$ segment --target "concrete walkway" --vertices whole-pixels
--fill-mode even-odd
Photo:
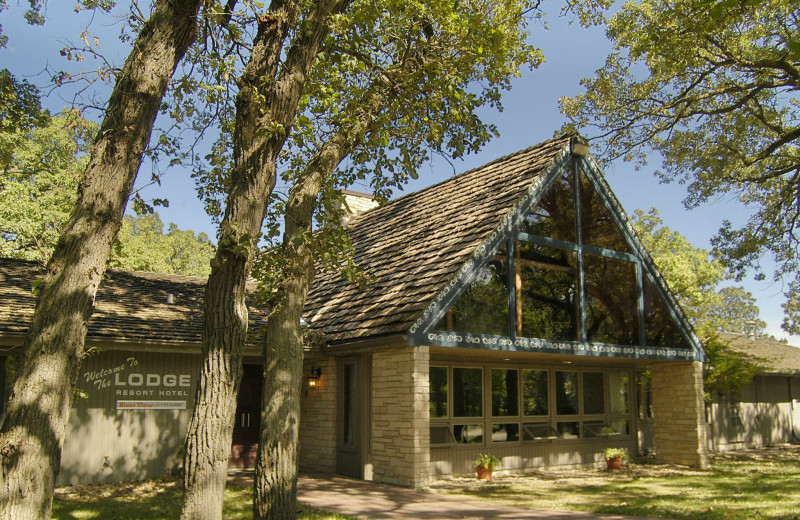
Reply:
[[[524,509],[490,504],[467,497],[451,497],[428,492],[329,475],[300,477],[298,484],[298,500],[309,506],[367,519],[500,519],[529,520],[538,519],[573,520],[645,520],[640,517],[605,515],[577,512],[540,509]]]

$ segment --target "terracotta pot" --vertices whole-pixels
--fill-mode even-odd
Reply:
[[[492,469],[487,468],[483,466],[476,466],[475,468],[477,475],[478,480],[483,480],[492,481]]]
[[[619,457],[615,458],[610,458],[606,459],[607,467],[609,469],[620,469],[621,467],[622,457]]]

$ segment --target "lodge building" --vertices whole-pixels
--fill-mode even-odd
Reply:
[[[500,456],[502,472],[521,472],[543,467],[590,466],[600,463],[604,447],[620,446],[635,454],[647,448],[661,461],[701,467],[706,466],[706,430],[702,383],[704,350],[581,139],[569,135],[552,139],[370,210],[369,197],[347,192],[348,205],[364,211],[348,220],[356,260],[371,281],[363,288],[330,271],[317,275],[304,312],[304,321],[325,340],[305,352],[300,444],[300,471],[333,473],[416,488],[444,476],[472,473],[471,461],[481,451]],[[86,343],[93,353],[84,360],[78,387],[84,396],[74,406],[63,451],[59,484],[129,480],[156,476],[177,469],[198,377],[204,278],[109,270],[98,293]],[[14,362],[35,303],[30,286],[41,268],[29,262],[0,259],[0,365]],[[230,461],[232,465],[252,465],[258,436],[261,384],[257,332],[265,317],[265,311],[251,306],[252,341],[248,344]],[[637,384],[647,372],[649,385]]]

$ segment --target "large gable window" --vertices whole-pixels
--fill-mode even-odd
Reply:
[[[636,349],[594,348],[590,345],[663,348],[655,356],[692,358],[694,353],[685,335],[645,272],[642,261],[635,253],[618,226],[622,222],[609,211],[587,175],[577,169],[565,173],[558,178],[511,234],[486,265],[475,267],[466,287],[434,329],[455,334],[432,334],[433,338],[446,338],[460,346],[532,348],[563,352],[564,341],[571,343],[570,349],[614,355],[629,355],[637,353]],[[564,428],[571,431],[572,426],[565,423]]]

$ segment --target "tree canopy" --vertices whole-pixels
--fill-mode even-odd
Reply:
[[[688,183],[687,209],[720,197],[733,196],[753,211],[745,223],[725,221],[713,243],[718,258],[739,278],[750,268],[762,278],[761,255],[770,254],[778,265],[772,276],[796,278],[798,271],[798,219],[800,215],[800,156],[798,145],[800,134],[800,107],[796,93],[800,85],[800,3],[785,0],[645,0],[625,3],[608,23],[607,33],[616,48],[593,78],[582,80],[586,93],[561,100],[562,110],[571,120],[572,125],[592,133],[601,155],[607,159],[623,157],[641,166],[653,150],[663,156],[663,167],[658,173],[663,180]]]

